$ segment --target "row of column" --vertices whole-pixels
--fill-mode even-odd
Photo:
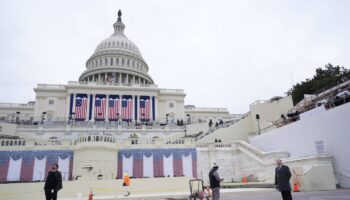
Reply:
[[[100,73],[96,76],[97,75],[92,75],[85,78],[84,81],[89,82],[106,82],[117,83],[122,84],[122,83],[126,84],[130,83],[137,84],[135,83],[142,84],[150,84],[150,82],[145,79],[135,75],[131,75],[126,73],[125,74],[121,73],[115,74],[114,78],[111,74],[109,78],[108,75],[110,73]],[[118,75],[118,80],[117,78]],[[130,76],[130,81],[129,79]],[[124,80],[123,78],[124,76]],[[108,79],[110,80],[107,80]]]
[[[87,95],[87,100],[85,121],[95,121],[95,104],[96,96],[99,95],[103,95],[105,94],[81,94],[83,95]],[[137,120],[141,120],[140,113],[140,101],[141,101],[140,97],[142,96],[146,96],[148,95],[125,95],[127,96],[131,96],[132,98],[132,120],[137,121]],[[118,108],[120,119],[122,119],[121,111],[122,109],[122,99],[123,95],[117,94],[112,94],[108,95],[105,95],[106,97],[106,106],[104,111],[105,113],[105,121],[109,121],[109,97],[112,96],[119,96],[119,108]],[[155,97],[153,96],[148,96],[149,97],[150,105],[150,114],[149,119],[154,121],[156,116],[155,109]],[[70,103],[69,110],[68,114],[72,116],[72,113],[75,112],[77,96],[77,93],[74,93],[70,95]],[[92,104],[91,108],[90,104]]]

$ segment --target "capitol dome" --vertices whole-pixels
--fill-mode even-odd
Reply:
[[[145,85],[154,84],[153,80],[148,73],[149,68],[147,64],[144,60],[137,46],[125,36],[124,32],[125,26],[122,21],[121,16],[121,12],[119,9],[118,16],[118,20],[113,24],[114,32],[111,36],[99,43],[91,57],[86,61],[86,70],[80,75],[79,81],[121,84],[125,85],[138,84]]]

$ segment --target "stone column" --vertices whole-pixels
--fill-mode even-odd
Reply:
[[[158,108],[158,97],[156,96],[154,96],[154,100],[155,98],[154,103],[154,110],[155,120],[154,118],[155,122],[159,117]]]
[[[77,94],[75,93],[73,93],[73,103],[72,112],[76,113],[75,112],[75,110],[76,100]]]
[[[150,117],[149,115],[150,121],[153,121],[153,98],[152,97],[154,96],[150,96],[150,100],[149,98],[150,104]]]
[[[123,83],[122,82],[122,73],[119,73],[119,84]]]
[[[98,77],[98,82],[101,82],[101,74],[99,72]]]
[[[139,107],[140,109],[140,95],[137,95],[137,107],[136,105],[137,112],[137,116],[138,114],[137,118],[140,122],[141,120],[141,116],[140,111]]]
[[[129,82],[129,74],[126,74],[126,84],[130,83]]]
[[[92,101],[92,110],[91,117],[92,115],[91,120],[93,122],[95,121],[94,117],[95,118],[94,114],[95,116],[94,112],[95,114],[95,102],[96,94],[92,94],[92,98],[93,96]]]
[[[118,96],[119,94],[119,106],[118,106],[119,120],[121,120],[122,119],[121,116],[122,118],[121,113],[122,99],[122,94],[119,93]],[[117,121],[118,120],[118,116],[117,115]],[[118,122],[119,125],[119,121],[116,122]]]
[[[87,94],[87,116],[85,120],[85,121],[89,121],[90,107],[90,99],[91,95],[89,94]]]
[[[67,121],[69,120],[70,110],[70,105],[71,107],[70,103],[71,99],[69,98],[71,98],[71,94],[68,94],[67,98],[66,99],[66,115],[67,119],[66,117]]]
[[[106,95],[106,101],[105,116],[105,121],[109,121],[109,114],[108,110],[109,104],[109,95]]]
[[[133,83],[131,84],[135,84],[135,75],[133,75]]]

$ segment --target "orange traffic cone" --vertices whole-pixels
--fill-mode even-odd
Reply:
[[[242,183],[247,183],[248,181],[247,182],[247,177],[245,176],[243,176],[242,181]]]
[[[91,189],[88,197],[88,200],[93,200],[93,193]]]
[[[293,191],[296,192],[300,192],[299,188],[297,183],[294,183]]]

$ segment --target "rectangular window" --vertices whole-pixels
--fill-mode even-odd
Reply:
[[[49,100],[49,105],[54,105],[54,100]]]
[[[127,60],[127,66],[129,66],[129,60]]]
[[[105,57],[105,65],[107,65],[108,61],[107,57],[106,59]]]
[[[122,65],[124,65],[124,59],[122,59]]]
[[[111,58],[110,63],[110,65],[113,65],[113,58]]]
[[[116,58],[116,65],[119,65],[119,58]]]

